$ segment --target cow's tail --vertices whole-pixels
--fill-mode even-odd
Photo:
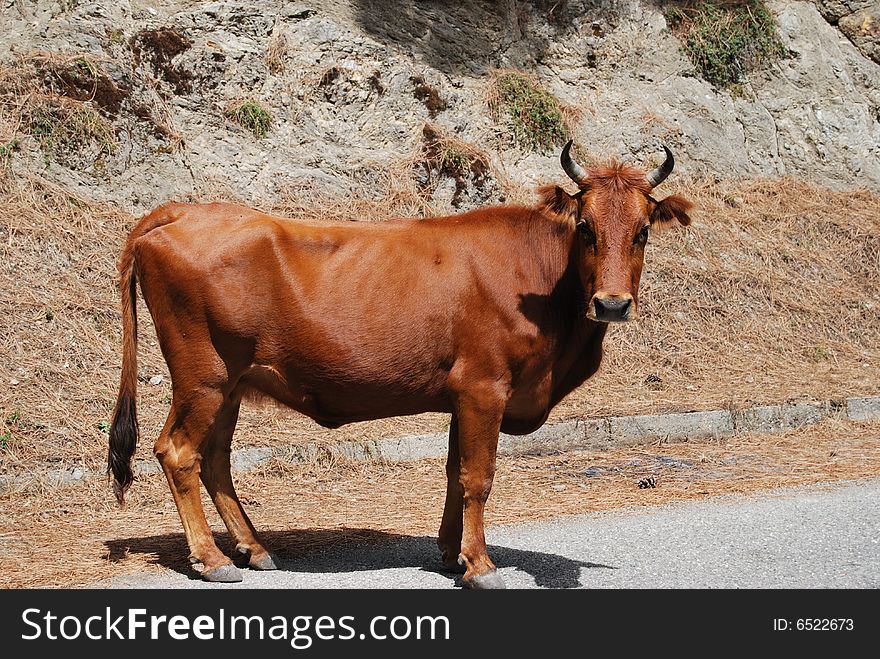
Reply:
[[[161,207],[142,219],[129,235],[118,264],[122,317],[122,367],[118,395],[111,419],[109,434],[108,465],[108,478],[112,475],[114,492],[120,505],[124,504],[124,494],[133,481],[132,460],[139,437],[136,408],[137,380],[137,270],[134,255],[134,243],[139,238],[155,228],[174,221],[177,217],[166,207]]]
[[[138,430],[136,408],[137,378],[137,307],[136,294],[137,280],[131,240],[129,240],[124,250],[119,264],[122,317],[122,366],[119,389],[116,404],[112,415],[109,436],[108,465],[108,478],[112,472],[114,492],[120,505],[124,504],[124,494],[133,481],[131,462],[138,440]]]

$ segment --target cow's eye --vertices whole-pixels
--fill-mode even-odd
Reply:
[[[639,233],[634,240],[634,244],[642,243],[643,245],[647,241],[649,234],[649,225],[645,225]]]
[[[576,228],[581,236],[584,238],[589,245],[595,245],[596,241],[595,235],[586,220],[581,220],[576,224]]]

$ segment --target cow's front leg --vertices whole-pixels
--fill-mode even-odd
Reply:
[[[456,412],[458,423],[458,445],[460,461],[459,479],[463,496],[463,521],[460,553],[457,561],[466,569],[463,579],[465,585],[472,588],[505,588],[504,583],[487,553],[484,530],[484,509],[492,487],[500,427],[507,395],[496,386],[488,386],[479,390],[467,392],[459,397]]]

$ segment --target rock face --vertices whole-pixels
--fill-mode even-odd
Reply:
[[[545,2],[419,2],[415,0],[237,1],[77,2],[0,0],[0,58],[14,70],[30,52],[50,53],[67,67],[86,57],[95,80],[109,80],[120,93],[115,111],[96,107],[115,135],[115,145],[96,157],[87,148],[76,162],[47,157],[45,143],[14,129],[22,124],[0,114],[0,143],[18,141],[10,162],[13,171],[36,171],[91,198],[114,202],[138,213],[170,198],[202,198],[222,193],[258,205],[286,195],[379,196],[388,177],[408,177],[440,210],[471,207],[527,193],[540,181],[563,180],[556,153],[538,154],[517,148],[488,111],[487,97],[492,71],[500,67],[528,70],[573,112],[572,132],[585,157],[615,157],[653,164],[665,142],[676,152],[679,172],[720,177],[795,175],[836,188],[867,186],[880,191],[880,67],[861,53],[877,59],[876,3],[768,1],[789,56],[750,78],[737,97],[698,78],[655,2],[637,0]],[[431,159],[426,127],[473,147],[489,171],[447,178]],[[272,121],[262,139],[230,117],[229,108],[248,98],[259,103]]]
[[[816,0],[816,4],[823,17],[831,23],[838,26],[841,32],[858,48],[860,52],[874,61],[880,63],[880,3],[875,0]]]
[[[837,24],[841,18],[847,16],[876,4],[876,0],[814,0],[822,15],[831,23]]]
[[[880,70],[857,53],[848,42],[826,28],[820,15],[807,3],[773,3],[783,41],[793,54],[792,58],[781,62],[778,76],[770,76],[755,87],[758,99],[774,118],[780,159],[786,173],[840,187],[852,182],[877,188],[880,157],[880,125],[877,120],[880,85]]]
[[[880,63],[880,3],[873,3],[871,6],[843,17],[839,21],[839,28],[861,52],[876,62]]]

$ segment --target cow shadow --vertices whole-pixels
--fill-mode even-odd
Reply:
[[[435,537],[402,535],[368,529],[342,528],[330,530],[311,529],[263,532],[261,537],[280,559],[282,571],[306,573],[338,573],[399,568],[415,568],[447,577],[455,585],[461,587],[461,575],[447,572],[441,564]],[[498,568],[512,567],[530,574],[538,587],[554,589],[576,588],[581,586],[580,577],[582,568],[617,569],[612,566],[577,560],[553,554],[489,545],[488,550]],[[151,555],[146,561],[175,571],[192,579],[200,578],[186,560],[188,553],[185,538],[181,533],[167,534],[105,541],[110,561],[118,562],[133,554]],[[214,534],[218,547],[228,555],[232,553],[232,541],[227,534]]]

